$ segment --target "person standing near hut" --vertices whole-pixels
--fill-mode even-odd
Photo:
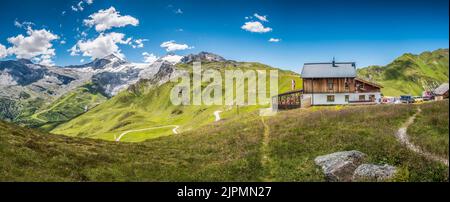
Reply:
[[[295,90],[296,87],[296,83],[294,79],[292,79],[291,82],[291,90]]]

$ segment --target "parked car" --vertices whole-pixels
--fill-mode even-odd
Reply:
[[[416,103],[423,103],[424,99],[422,97],[418,96],[414,96],[413,98],[413,102]]]
[[[394,103],[396,99],[394,98],[396,97],[392,97],[384,96],[383,98],[382,96],[381,103],[385,104]]]
[[[409,103],[407,104],[411,103],[414,103],[414,99],[413,98],[411,95],[401,95],[400,98],[401,103]]]
[[[430,95],[432,96],[426,96],[422,97],[423,99],[423,101],[429,101],[434,100],[434,96]]]

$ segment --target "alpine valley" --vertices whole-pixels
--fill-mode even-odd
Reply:
[[[203,70],[218,69],[223,75],[225,69],[274,69],[271,67],[258,63],[231,61],[212,53],[202,52],[198,54],[191,54],[174,60],[168,55],[159,59],[151,64],[141,63],[131,63],[113,54],[107,56],[82,65],[74,65],[63,67],[53,67],[34,64],[29,60],[5,61],[0,62],[1,73],[0,96],[0,118],[12,122],[31,127],[39,128],[59,134],[75,136],[100,138],[112,140],[114,136],[127,129],[149,127],[156,125],[179,124],[195,121],[199,123],[213,122],[213,111],[221,109],[224,113],[220,115],[225,118],[232,109],[222,106],[185,106],[181,107],[171,106],[169,98],[171,87],[177,83],[167,82],[179,74],[179,70],[192,70],[191,66],[194,61],[201,61]],[[280,90],[288,90],[292,78],[301,83],[297,73],[280,70]],[[131,140],[138,141],[155,136],[146,132],[144,136],[135,135]],[[149,132],[161,135],[171,133],[172,129],[166,128]],[[241,108],[241,112],[256,110],[257,106]],[[181,128],[191,129],[192,125]],[[194,124],[198,127],[202,124]]]
[[[29,60],[24,59],[5,61],[0,61],[0,119],[58,134],[114,140],[123,133],[133,133],[120,139],[124,141],[138,141],[172,134],[181,131],[191,130],[214,121],[214,112],[220,113],[222,119],[241,113],[256,111],[260,106],[184,106],[173,106],[169,99],[170,91],[175,83],[168,80],[179,75],[180,70],[186,70],[192,74],[192,62],[201,61],[203,70],[213,69],[218,70],[223,74],[225,70],[270,69],[274,68],[260,63],[231,61],[212,53],[202,52],[181,57],[165,56],[152,63],[131,63],[113,54],[82,65],[74,65],[62,67],[38,65]],[[441,49],[431,52],[425,52],[419,55],[405,54],[384,67],[374,66],[358,69],[359,76],[383,84],[382,92],[386,95],[398,96],[404,92],[413,92],[418,95],[424,90],[430,89],[443,82],[448,82],[448,49]],[[279,69],[279,92],[289,91],[292,78],[301,86],[301,77],[296,73]],[[203,82],[202,87],[206,86],[209,82]]]
[[[303,196],[300,189],[293,192],[278,186],[240,185],[235,182],[449,182],[449,20],[448,0],[416,0],[406,3],[399,0],[333,1],[248,0],[244,1],[208,0],[113,0],[1,0],[0,8],[0,182],[176,182],[172,185],[145,187],[119,185],[120,193],[109,185],[77,185],[97,195],[129,198],[139,192],[146,196],[183,199],[270,199],[282,195]],[[61,186],[45,187],[38,183],[36,187],[6,186],[0,192],[33,197],[59,195],[84,197],[81,190]],[[225,186],[185,184],[181,182],[233,182]],[[311,188],[325,193],[320,184]],[[109,190],[102,194],[101,186]],[[126,194],[126,187],[133,194]]]
[[[152,64],[144,64],[130,63],[113,54],[100,59],[96,59],[89,63],[82,65],[76,65],[64,67],[53,67],[34,64],[29,60],[24,59],[20,59],[16,61],[0,61],[0,76],[1,80],[0,87],[0,118],[32,127],[40,127],[48,130],[61,123],[69,120],[85,112],[102,103],[141,79],[150,79],[159,71],[161,66],[168,67],[173,66],[163,58],[159,61]]]
[[[223,75],[225,70],[274,70],[277,69],[260,63],[228,60],[213,53],[202,52],[183,57],[176,61],[164,57],[151,64],[134,64],[112,54],[80,66],[51,67],[34,64],[27,60],[7,61],[1,62],[1,114],[0,131],[0,181],[323,181],[327,179],[314,163],[314,159],[320,155],[343,150],[357,150],[366,153],[370,162],[397,166],[398,170],[392,181],[448,181],[448,165],[431,160],[407,149],[393,135],[411,115],[417,113],[417,105],[393,105],[314,107],[282,111],[271,117],[261,117],[258,110],[269,106],[173,105],[170,100],[171,89],[178,83],[170,81],[185,71],[193,75],[192,67],[194,61],[202,61],[202,71],[215,69]],[[409,132],[414,142],[448,159],[448,100],[421,104],[423,111]],[[417,63],[428,55],[436,55],[435,51],[418,56],[406,55],[416,58],[415,62],[403,62],[404,56],[385,67],[376,68],[379,76],[372,79],[388,83],[392,80],[383,80],[392,71],[414,72],[425,77],[417,68],[424,68]],[[291,81],[296,80],[298,90],[302,88],[300,74],[279,69],[278,92],[291,91]],[[442,70],[448,81],[448,62],[445,73],[445,65],[448,60],[448,51],[438,50],[437,56],[427,60]],[[416,81],[402,76],[400,81],[420,86]],[[446,78],[428,76],[430,83],[439,82]],[[374,67],[360,69],[362,76],[365,71],[373,71]],[[204,80],[201,87],[207,86],[211,81]],[[386,88],[396,89],[395,85]]]

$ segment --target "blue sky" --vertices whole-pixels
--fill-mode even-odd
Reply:
[[[239,1],[235,0],[184,0],[180,1],[122,0],[71,0],[66,1],[48,0],[2,0],[0,8],[0,44],[7,49],[15,45],[7,40],[21,34],[27,38],[27,30],[44,30],[51,33],[51,47],[46,47],[41,50],[22,50],[20,46],[4,55],[2,60],[20,57],[36,57],[42,60],[50,58],[53,63],[61,66],[89,61],[94,57],[89,48],[96,45],[85,43],[110,33],[123,34],[122,38],[116,40],[118,50],[131,62],[143,62],[143,51],[160,57],[168,53],[161,45],[163,42],[172,41],[171,45],[175,45],[175,54],[182,55],[204,51],[214,52],[227,58],[242,61],[255,61],[298,72],[304,62],[322,62],[329,61],[334,57],[339,61],[355,61],[359,67],[370,65],[384,65],[405,52],[418,53],[439,48],[448,48],[449,38],[449,25],[448,0],[400,0],[396,1],[370,0],[363,1],[355,0],[274,1],[256,0]],[[96,21],[91,27],[84,22],[92,14],[112,8],[122,17],[127,16],[139,21],[136,23],[131,22],[116,26],[100,31],[95,29]],[[79,48],[76,56],[69,51],[78,41],[90,47]],[[256,27],[254,32],[243,29],[245,22],[252,22],[263,27]],[[137,47],[136,39],[144,39],[142,48]],[[266,21],[256,18],[255,14],[266,17]],[[269,42],[270,38],[279,39],[279,42]],[[36,51],[30,55],[22,51]],[[36,56],[40,52],[49,57]],[[82,12],[77,5],[81,1]],[[72,5],[77,11],[72,10]]]

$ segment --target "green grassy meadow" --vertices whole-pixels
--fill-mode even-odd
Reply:
[[[134,143],[106,141],[88,138],[71,137],[49,134],[30,129],[22,128],[0,121],[0,181],[325,181],[319,167],[315,166],[313,161],[316,156],[344,150],[358,150],[368,154],[367,163],[395,165],[400,169],[393,181],[448,181],[448,167],[438,162],[431,161],[409,150],[398,142],[394,135],[396,131],[408,117],[416,112],[418,105],[377,105],[333,108],[300,109],[280,112],[275,116],[263,118],[269,128],[265,128],[261,118],[256,112],[243,113],[219,122],[216,122],[174,135],[163,136]],[[437,115],[434,113],[423,113],[418,123]],[[268,163],[263,163],[262,156],[268,156]],[[438,104],[436,108],[446,108],[449,106]],[[265,133],[269,134],[267,139],[263,138]],[[448,137],[448,133],[439,135]],[[442,126],[448,129],[448,124]]]
[[[448,159],[449,157],[449,101],[447,100],[437,102],[427,103],[420,105],[422,113],[418,115],[413,125],[407,131],[411,138],[411,141],[425,150],[446,158]]]

